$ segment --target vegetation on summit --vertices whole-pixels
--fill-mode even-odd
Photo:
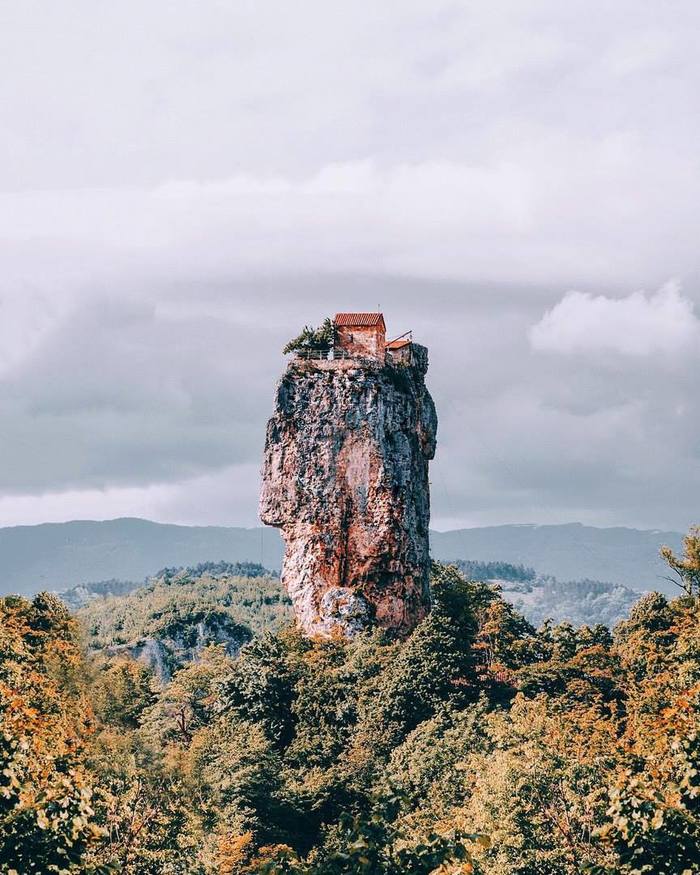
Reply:
[[[352,875],[466,875],[545,875],[663,873],[681,875],[700,872],[700,597],[693,589],[672,600],[655,593],[644,595],[612,633],[604,626],[530,625],[489,583],[467,580],[455,567],[433,567],[433,612],[403,641],[368,631],[351,642],[307,640],[290,627],[261,632],[233,659],[215,645],[160,685],[141,664],[122,657],[89,659],[82,650],[79,625],[56,598],[42,594],[31,601],[11,596],[0,601],[0,872],[191,873],[198,875]],[[168,610],[167,591],[186,593],[190,584],[175,577],[154,587],[148,611]],[[692,532],[683,557],[673,559],[692,573],[696,546]],[[247,581],[251,591],[264,592],[265,578]]]
[[[335,327],[330,317],[327,317],[320,326],[314,329],[310,326],[305,326],[297,337],[290,340],[285,346],[283,350],[284,355],[294,352],[313,351],[311,350],[328,352],[333,346],[335,339]]]

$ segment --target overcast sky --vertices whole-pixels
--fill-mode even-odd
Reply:
[[[429,383],[439,409],[439,451],[431,470],[435,528],[518,522],[565,522],[681,529],[700,520],[700,8],[696,1],[492,2],[160,0],[0,0],[0,525],[131,515],[180,523],[255,525],[263,435],[288,336],[338,310],[384,309],[391,334],[411,329],[430,349]]]

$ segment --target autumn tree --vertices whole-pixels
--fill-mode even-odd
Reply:
[[[93,789],[83,758],[86,740],[92,729],[91,711],[80,678],[87,674],[79,646],[79,629],[59,599],[49,593],[41,593],[32,600],[10,596],[0,600],[0,872],[21,873],[37,871],[61,873],[90,871],[83,863],[86,850],[101,834],[94,820]]]
[[[671,579],[675,584],[681,587],[688,596],[695,596],[700,595],[700,525],[691,528],[688,534],[683,539],[683,556],[678,558],[668,546],[662,547],[660,552],[673,572],[675,572],[677,579]]]

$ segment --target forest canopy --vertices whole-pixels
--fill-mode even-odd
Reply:
[[[692,586],[671,601],[656,592],[643,596],[617,628],[547,623],[535,630],[489,583],[468,580],[456,567],[433,565],[433,611],[406,640],[394,640],[375,629],[350,642],[306,640],[290,625],[259,633],[232,658],[222,646],[209,646],[162,683],[133,658],[86,652],[83,628],[54,595],[0,599],[0,872],[187,873],[210,875],[385,873],[517,875],[572,873],[696,873],[700,869],[700,597]],[[684,557],[673,557],[686,581],[693,580],[696,542],[690,534]],[[165,594],[173,579],[155,594],[152,610],[170,610]]]

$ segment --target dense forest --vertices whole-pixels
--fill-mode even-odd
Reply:
[[[282,587],[278,574],[253,563],[209,562],[183,568],[165,568],[142,584],[117,580],[101,581],[72,588],[60,593],[61,598],[79,617],[88,630],[90,648],[102,648],[158,638],[161,642],[166,626],[190,636],[200,619],[220,617],[224,625],[244,624],[255,633],[277,630],[292,619],[291,604]],[[641,594],[623,586],[594,580],[560,581],[550,575],[540,575],[533,569],[501,562],[453,560],[447,564],[454,565],[470,580],[498,584],[503,598],[514,606],[529,622],[538,627],[547,620],[571,623],[576,626],[602,624],[611,627],[626,616]]]
[[[143,587],[122,597],[91,600],[77,612],[88,634],[90,647],[101,647],[111,644],[124,644],[142,636],[159,636],[166,627],[184,629],[191,626],[197,616],[210,616],[214,612],[227,615],[233,621],[248,626],[254,633],[275,630],[292,619],[291,604],[282,587],[278,577],[253,564],[241,567],[238,563],[209,563],[185,569],[163,569]]]
[[[205,646],[164,680],[127,654],[94,646],[106,628],[90,626],[90,611],[79,621],[57,597],[43,592],[31,600],[11,595],[0,600],[0,871],[7,873],[142,873],[350,875],[430,875],[553,875],[575,873],[697,873],[700,864],[700,532],[687,537],[683,556],[666,553],[670,573],[680,584],[677,599],[654,593],[643,596],[616,628],[545,623],[535,630],[490,583],[470,580],[454,566],[433,566],[433,611],[406,640],[393,640],[375,629],[350,642],[306,640],[281,618],[286,605],[267,601],[266,578],[240,578],[241,593],[250,603],[248,620],[260,609],[270,612],[233,656],[224,643]],[[175,570],[154,583],[144,608],[154,634],[165,624],[186,620],[188,579]],[[216,573],[210,569],[212,610],[226,611]],[[133,617],[113,614],[127,636]]]

